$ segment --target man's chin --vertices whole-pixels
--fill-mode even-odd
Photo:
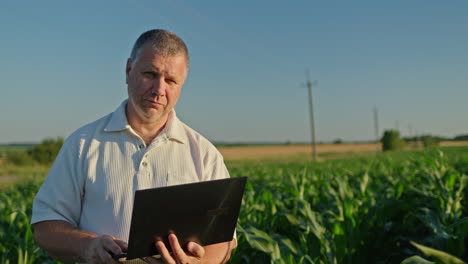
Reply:
[[[167,118],[168,114],[168,112],[163,112],[149,111],[150,112],[146,112],[146,119],[151,122],[156,122],[161,120]]]

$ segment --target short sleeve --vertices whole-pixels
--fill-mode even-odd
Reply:
[[[31,224],[49,220],[64,220],[77,227],[79,223],[83,193],[84,180],[78,170],[80,162],[80,148],[81,140],[71,135],[64,143],[44,182],[37,193],[33,202],[32,215]]]
[[[220,179],[229,178],[230,176],[221,153],[213,146],[211,151],[210,151],[209,155],[211,158],[205,167],[204,172],[205,170],[204,180],[213,180]]]

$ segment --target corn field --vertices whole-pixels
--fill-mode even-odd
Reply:
[[[323,264],[360,263],[461,263],[468,258],[468,214],[467,210],[468,158],[468,148],[449,148],[442,150],[433,150],[421,152],[403,152],[379,155],[374,157],[333,160],[320,163],[267,161],[259,162],[244,162],[228,165],[232,177],[249,176],[237,227],[238,246],[233,253],[230,263],[319,263]],[[40,184],[40,178],[2,191],[0,197],[0,263],[53,263],[44,252],[34,245],[29,224],[32,199]]]

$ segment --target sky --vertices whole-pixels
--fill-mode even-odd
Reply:
[[[175,109],[179,118],[210,140],[216,142],[309,142],[311,137],[306,83],[308,71],[313,84],[313,102],[317,142],[329,142],[339,139],[346,141],[363,141],[376,139],[373,108],[377,108],[379,134],[388,129],[398,129],[403,136],[430,134],[449,137],[468,133],[468,0],[321,1],[247,1],[127,0],[97,1],[45,0],[41,1],[1,0],[0,6],[0,143],[36,142],[53,137],[66,137],[79,127],[114,111],[127,96],[124,71],[126,60],[137,37],[148,29],[159,28],[171,30],[184,39],[190,51],[191,69]]]

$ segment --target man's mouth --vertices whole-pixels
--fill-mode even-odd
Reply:
[[[153,106],[163,106],[163,103],[153,100],[146,99],[148,100],[145,100]]]

